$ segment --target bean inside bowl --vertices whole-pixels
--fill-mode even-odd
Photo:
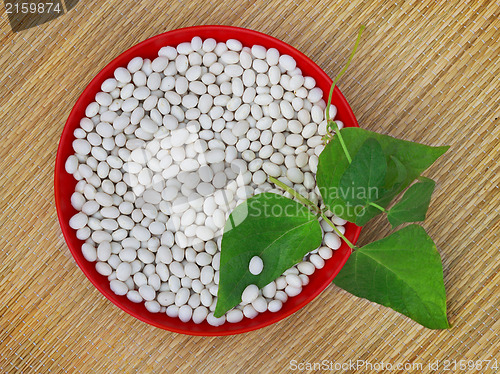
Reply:
[[[64,236],[72,254],[80,267],[89,279],[106,297],[123,310],[137,318],[152,325],[175,332],[194,335],[225,335],[241,333],[257,329],[274,323],[292,314],[316,297],[333,279],[348,258],[350,250],[345,243],[333,253],[333,257],[327,260],[324,267],[314,272],[300,294],[287,300],[279,311],[259,313],[254,319],[245,318],[237,323],[226,323],[220,326],[212,326],[205,321],[199,324],[192,322],[182,322],[177,318],[172,318],[163,313],[150,313],[142,303],[134,303],[125,296],[118,296],[110,288],[110,281],[95,270],[95,263],[87,261],[83,256],[81,247],[84,242],[77,238],[75,230],[70,227],[69,221],[77,212],[71,204],[71,195],[75,190],[76,180],[65,171],[65,163],[69,156],[74,153],[72,144],[75,138],[74,130],[78,128],[87,108],[95,99],[96,94],[101,91],[101,86],[106,79],[113,77],[117,68],[126,66],[133,58],[138,56],[152,60],[156,58],[160,49],[166,46],[176,46],[181,43],[191,41],[193,37],[199,37],[203,39],[212,38],[219,42],[225,42],[229,39],[237,39],[245,46],[261,45],[266,48],[276,48],[281,55],[289,55],[295,60],[303,75],[312,77],[323,92],[325,102],[332,81],[319,67],[303,54],[285,43],[267,35],[251,30],[227,26],[197,26],[168,32],[149,39],[131,48],[109,63],[88,85],[78,100],[70,114],[61,137],[56,160],[55,175],[55,198],[59,220]],[[343,122],[344,126],[357,126],[356,120],[347,102],[336,87],[332,102],[337,107],[337,114],[335,118]],[[359,235],[360,228],[347,222],[345,236],[354,243]]]

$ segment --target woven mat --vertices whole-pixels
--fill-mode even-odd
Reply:
[[[393,372],[445,372],[445,360],[456,360],[458,372],[493,372],[489,370],[459,370],[459,360],[500,360],[499,263],[499,166],[497,162],[499,149],[500,3],[493,1],[293,1],[133,1],[111,0],[101,3],[82,0],[69,13],[41,26],[13,33],[4,10],[0,10],[0,189],[0,373],[87,373],[262,372],[315,371],[310,365],[326,360],[330,369],[357,360],[394,365]],[[426,173],[438,182],[425,227],[435,240],[443,258],[450,320],[454,327],[448,331],[431,331],[388,309],[357,298],[332,285],[308,306],[276,325],[243,335],[218,338],[190,337],[167,332],[139,322],[108,302],[88,281],[73,260],[59,229],[53,196],[53,169],[59,136],[74,102],[92,77],[117,54],[140,41],[167,30],[198,24],[226,24],[256,29],[286,41],[312,58],[333,77],[345,63],[361,23],[368,25],[358,55],[339,85],[363,128],[433,145],[451,144],[451,150]],[[388,235],[389,227],[383,218],[369,223],[362,231],[361,244]],[[423,365],[423,371],[417,366],[397,369],[396,364]],[[336,372],[356,372],[354,368],[345,365]],[[377,367],[363,367],[358,372],[375,372]],[[427,366],[439,362],[439,370]]]

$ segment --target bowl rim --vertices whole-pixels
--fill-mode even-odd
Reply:
[[[77,254],[78,249],[71,245],[70,235],[75,235],[74,229],[69,228],[69,224],[63,224],[63,218],[61,192],[62,187],[59,182],[59,173],[65,172],[64,167],[66,160],[62,157],[63,140],[71,130],[69,124],[74,121],[80,121],[81,117],[76,118],[77,108],[89,103],[85,101],[86,92],[97,83],[102,83],[117,66],[118,61],[135,53],[134,57],[139,55],[140,49],[149,44],[162,40],[171,35],[200,30],[205,31],[224,31],[233,37],[238,40],[238,34],[245,33],[253,36],[257,36],[261,44],[262,40],[280,50],[286,49],[288,55],[291,50],[296,60],[298,57],[310,65],[311,70],[307,70],[307,75],[319,76],[331,85],[332,80],[317,64],[304,54],[292,46],[276,38],[261,32],[246,28],[223,25],[198,25],[170,30],[146,39],[125,50],[110,61],[100,70],[84,88],[71,110],[62,130],[58,145],[54,171],[54,195],[58,220],[65,242],[71,253],[73,258],[86,277],[104,297],[126,313],[150,325],[172,332],[195,336],[220,336],[241,334],[269,326],[288,317],[312,301],[329,285],[348,259],[349,252],[341,258],[336,269],[333,269],[328,282],[319,287],[312,289],[304,300],[285,312],[272,313],[269,318],[254,326],[249,326],[231,330],[203,331],[193,331],[182,327],[185,324],[179,321],[179,327],[168,327],[132,310],[126,305],[119,301],[122,296],[111,295],[109,291],[101,286],[87,268],[89,262]],[[336,102],[340,101],[347,109],[345,116],[349,119],[351,127],[359,127],[353,112],[347,101],[338,88],[335,87]],[[352,229],[351,241],[355,244],[360,234],[361,227],[348,223]],[[162,42],[164,46],[170,45]],[[343,242],[341,246],[347,246]]]

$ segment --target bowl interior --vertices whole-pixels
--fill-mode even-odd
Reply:
[[[226,323],[218,328],[204,322],[198,325],[192,322],[184,323],[163,313],[154,314],[147,311],[142,303],[136,304],[130,301],[124,296],[117,296],[110,290],[108,278],[96,272],[94,264],[85,260],[80,249],[83,242],[77,239],[75,231],[68,226],[69,219],[77,212],[69,202],[77,181],[64,170],[65,161],[72,152],[73,131],[79,126],[80,119],[84,117],[85,109],[94,99],[96,93],[100,91],[100,86],[105,79],[110,78],[117,67],[124,66],[135,56],[153,59],[161,47],[169,45],[174,46],[181,42],[190,41],[195,35],[204,38],[213,38],[219,41],[225,41],[231,38],[237,39],[247,46],[258,44],[268,48],[274,47],[282,54],[287,54],[294,57],[303,74],[313,77],[319,87],[323,90],[326,102],[332,80],[313,62],[298,50],[279,40],[256,31],[228,26],[196,26],[171,31],[155,36],[140,43],[121,54],[100,71],[85,89],[71,111],[60,138],[55,167],[55,198],[59,222],[64,236],[70,250],[77,263],[87,277],[102,294],[120,308],[135,317],[154,326],[175,332],[193,335],[226,335],[247,332],[272,324],[290,315],[308,303],[329,285],[349,257],[350,250],[344,243],[326,263],[324,268],[316,271],[310,278],[310,282],[298,296],[289,299],[278,313],[265,312],[252,319],[245,318],[237,324]],[[337,118],[347,126],[358,126],[355,116],[341,92],[336,87],[333,97],[333,102],[338,110]],[[351,223],[347,223],[345,236],[353,243],[358,239],[361,228]]]

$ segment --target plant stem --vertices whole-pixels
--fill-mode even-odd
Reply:
[[[273,183],[287,192],[288,192],[302,203],[307,206],[311,208],[317,213],[321,213],[321,212],[320,208],[311,201],[303,196],[292,188],[291,188],[282,182],[271,176],[269,176],[269,180]]]
[[[340,231],[334,224],[326,215],[322,210],[321,215],[321,217],[332,227],[338,236],[342,238],[349,247],[353,250],[357,249],[357,247],[350,242]]]
[[[271,176],[269,176],[269,180],[296,198],[302,203],[307,206],[311,208],[320,216],[332,227],[339,237],[341,237],[351,249],[351,250],[355,250],[357,247],[352,244],[340,231],[326,215],[324,211],[323,211],[316,205],[311,201],[303,196],[299,193],[282,182]]]
[[[347,159],[349,163],[349,165],[352,161],[352,159],[349,152],[348,151],[346,145],[342,136],[340,132],[340,130],[336,121],[332,121],[331,123],[334,123],[336,128],[335,133],[338,135],[339,141],[342,147]]]
[[[382,212],[386,212],[386,209],[375,203],[371,202],[368,204],[370,205],[382,211]]]
[[[363,30],[364,32],[365,26],[361,25],[357,38],[355,45],[347,62],[343,69],[338,74],[333,82],[329,93],[328,104],[326,108],[327,121],[328,120],[330,120],[329,113],[329,107],[330,107],[334,89],[336,84],[338,81],[346,71],[348,68],[353,58],[359,44],[361,37]]]
[[[353,58],[359,44],[363,30],[365,29],[365,25],[361,25],[357,38],[355,45],[347,62],[343,69],[339,73],[334,80],[330,89],[326,110],[326,114],[327,124],[331,121],[329,111],[330,107],[335,86],[338,81],[347,70]],[[347,149],[337,124],[334,120],[336,128],[336,133],[338,137],[349,163],[353,162],[352,161],[351,157]]]

